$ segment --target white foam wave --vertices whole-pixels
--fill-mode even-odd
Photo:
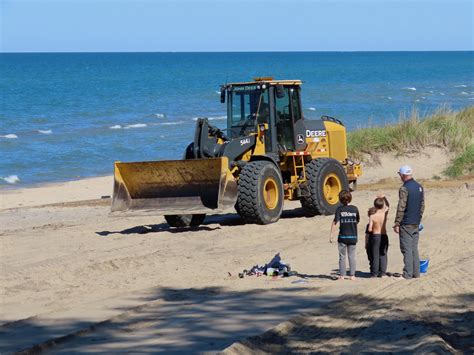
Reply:
[[[1,137],[8,139],[15,139],[19,137],[15,134],[6,134],[8,135],[4,135],[0,136]]]
[[[166,125],[164,126],[173,125],[178,125],[184,123],[184,121],[176,121],[172,122],[164,122],[158,125]]]
[[[6,177],[1,178],[4,180],[4,181],[10,184],[14,184],[20,181],[19,177],[16,175],[10,175]]]
[[[123,127],[120,125],[114,125],[109,127],[111,129],[120,129]]]
[[[222,93],[219,91],[215,91],[216,94],[220,95]]]
[[[418,90],[414,87],[404,87],[403,90],[417,91],[415,90]]]
[[[38,130],[39,133],[44,134],[51,134],[53,132],[50,128],[49,130]]]
[[[165,118],[166,115],[161,113],[157,113],[153,115],[156,117],[159,118]]]
[[[460,85],[456,85],[453,87],[460,88],[465,88],[468,86],[463,84],[462,84]]]
[[[312,111],[316,111],[316,108],[312,107],[309,107],[308,110]]]
[[[421,100],[418,99],[414,100],[414,102],[421,102],[419,101]]]
[[[388,100],[392,100],[392,97],[388,96],[387,98]]]
[[[445,96],[445,93],[441,92],[440,93],[441,96]]]
[[[141,123],[137,124],[133,124],[125,126],[124,129],[140,128],[146,127],[148,125],[146,124]]]
[[[226,116],[216,116],[212,117],[210,117],[206,118],[210,121],[217,120],[224,120],[228,117]],[[193,121],[197,121],[199,118],[203,118],[201,117],[192,117]]]
[[[463,91],[463,92],[460,93],[460,95],[468,95],[468,93]]]

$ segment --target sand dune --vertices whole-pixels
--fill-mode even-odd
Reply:
[[[182,231],[168,228],[161,216],[147,216],[118,218],[110,216],[108,202],[100,196],[111,195],[112,178],[106,177],[63,184],[16,190],[1,190],[0,230],[1,252],[0,270],[1,298],[0,353],[47,349],[55,353],[86,352],[174,352],[225,351],[230,353],[265,352],[369,351],[472,352],[474,279],[471,275],[473,264],[473,178],[449,182],[425,181],[427,206],[420,243],[421,255],[430,259],[429,272],[419,280],[406,281],[390,278],[373,280],[367,278],[368,264],[362,244],[358,244],[357,259],[360,278],[356,281],[331,281],[337,267],[337,249],[327,239],[331,217],[304,218],[297,202],[285,204],[285,214],[278,223],[266,226],[243,225],[236,214],[212,215],[200,228]],[[392,202],[396,204],[398,183],[393,174],[402,161],[412,165],[416,174],[425,179],[438,175],[449,159],[445,154],[434,149],[425,155],[396,160],[392,157],[381,156],[382,166],[368,168],[358,191],[354,193],[354,202],[364,213],[378,190],[383,190]],[[240,280],[236,275],[245,268],[268,262],[276,252],[305,278],[294,276],[289,278],[249,277]],[[397,237],[390,233],[389,271],[401,272],[402,262]],[[360,233],[366,224],[364,219],[360,225]]]

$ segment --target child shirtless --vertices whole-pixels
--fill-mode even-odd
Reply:
[[[372,277],[382,277],[386,276],[387,266],[388,236],[387,237],[386,227],[387,217],[389,209],[389,205],[388,200],[384,197],[377,197],[374,201],[375,212],[369,216],[369,221],[368,232],[370,233],[369,246],[372,259],[370,272]]]

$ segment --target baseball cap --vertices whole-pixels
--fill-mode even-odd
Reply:
[[[410,166],[406,165],[402,166],[401,166],[398,172],[400,173],[398,174],[407,175],[412,175],[412,168]]]

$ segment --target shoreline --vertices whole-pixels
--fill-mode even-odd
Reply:
[[[113,175],[106,175],[62,182],[49,182],[36,185],[24,186],[17,185],[13,188],[0,188],[0,210],[15,208],[28,207],[80,201],[102,199],[103,196],[113,196]],[[415,172],[415,178],[425,181],[433,181],[434,186],[441,186],[443,181],[455,181],[471,180],[471,175],[462,176],[457,179],[436,179],[448,165],[451,157],[446,153],[446,149],[437,147],[427,147],[419,152],[402,156],[392,153],[379,154],[374,161],[363,163],[363,173],[357,183],[361,188],[369,190],[380,189],[386,187],[395,188],[399,182],[396,172],[400,166],[409,162]]]

